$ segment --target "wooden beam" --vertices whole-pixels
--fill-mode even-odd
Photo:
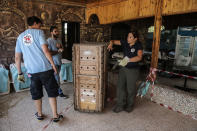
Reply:
[[[42,2],[54,4],[64,5],[67,6],[68,5],[69,6],[73,6],[84,7],[85,8],[86,7],[86,3],[80,2],[73,2],[70,0],[71,1],[67,0],[34,0],[34,2]]]
[[[154,10],[157,0],[94,0],[88,0],[93,2],[87,4],[86,13],[86,22],[88,22],[89,18],[92,14],[96,14],[99,18],[100,22],[100,24],[111,24],[111,23],[127,21],[136,19],[143,18],[151,17],[155,15],[155,11]],[[162,0],[162,15],[169,15],[182,14],[194,12],[197,12],[197,0]]]
[[[153,68],[157,68],[158,62],[158,58],[160,43],[160,35],[161,31],[162,19],[162,10],[163,0],[156,0],[155,9],[155,15],[154,28],[153,41],[152,48],[152,52],[151,67]]]

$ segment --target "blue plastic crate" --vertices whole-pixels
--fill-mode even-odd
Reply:
[[[0,94],[6,94],[10,93],[10,86],[9,83],[10,85],[9,81],[8,70],[6,68],[5,69],[3,65],[0,65]]]
[[[31,82],[30,78],[28,76],[27,71],[24,65],[22,63],[21,65],[21,69],[23,73],[25,78],[25,82],[24,83],[20,82],[17,80],[18,74],[17,69],[15,64],[11,64],[10,66],[11,76],[12,74],[12,79],[14,86],[15,91],[18,92],[28,89],[29,89]]]

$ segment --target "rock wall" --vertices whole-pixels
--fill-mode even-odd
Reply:
[[[84,7],[67,5],[62,3],[63,4],[52,2],[47,2],[43,0],[36,1],[13,0],[0,0],[0,33],[0,63],[5,65],[9,65],[9,64],[14,62],[14,53],[16,42],[16,40],[19,34],[24,31],[27,27],[26,18],[33,15],[37,16],[41,18],[43,22],[43,24],[42,28],[46,34],[46,38],[50,36],[49,29],[51,25],[56,25],[59,29],[61,34],[62,24],[63,21],[74,22],[80,22],[80,39],[84,41],[84,35],[86,35],[85,30],[85,9]]]

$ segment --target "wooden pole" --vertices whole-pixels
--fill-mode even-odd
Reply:
[[[158,62],[158,58],[160,43],[160,35],[161,31],[162,19],[162,10],[163,0],[156,0],[155,9],[155,13],[154,28],[153,41],[152,48],[152,52],[151,67],[153,68],[157,68]]]

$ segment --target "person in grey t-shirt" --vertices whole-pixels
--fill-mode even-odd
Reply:
[[[61,67],[61,57],[62,59],[61,53],[63,52],[63,48],[62,44],[60,40],[58,40],[58,36],[59,34],[58,30],[56,26],[51,26],[50,30],[51,36],[51,37],[47,39],[48,47],[50,51],[52,56],[53,56],[53,60],[57,69],[58,73],[56,74],[55,75],[56,80],[59,86],[58,92],[60,97],[67,99],[69,97],[66,95],[64,95],[62,89],[60,87],[60,79],[59,75]]]

